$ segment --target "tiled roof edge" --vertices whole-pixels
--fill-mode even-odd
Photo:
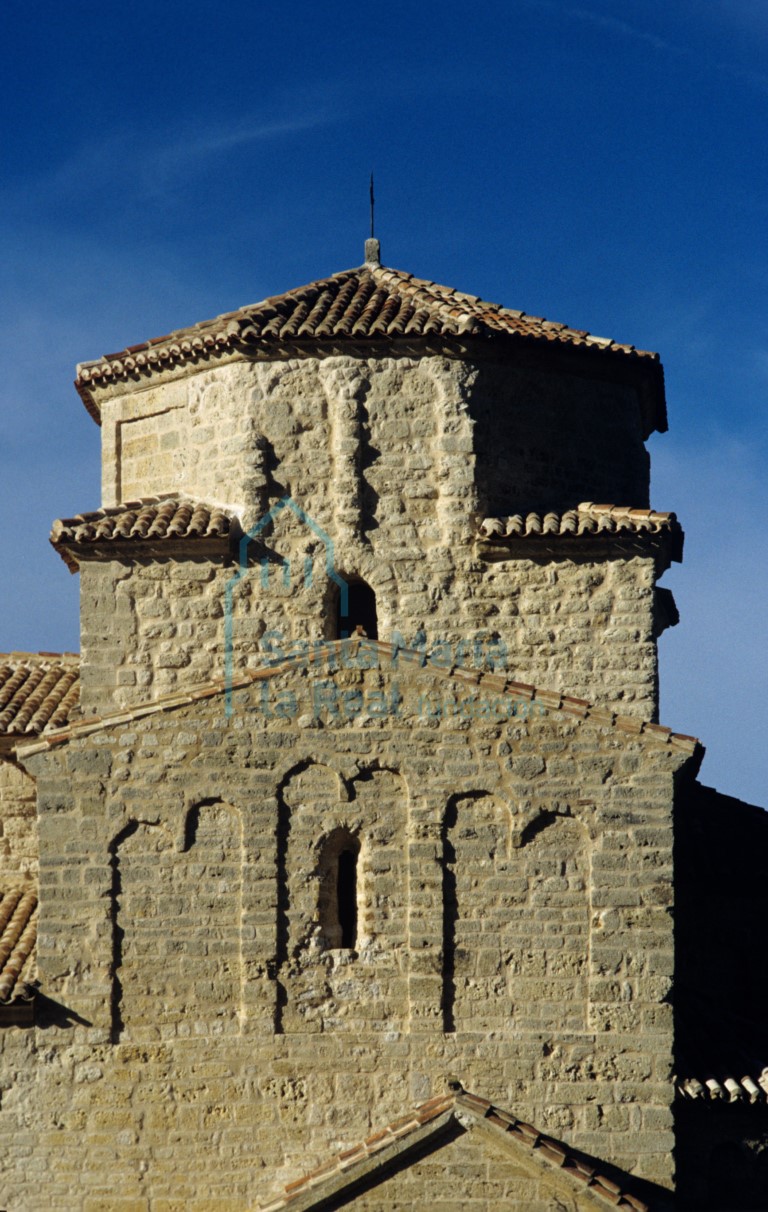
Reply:
[[[231,355],[247,349],[255,334],[247,332],[249,320],[261,315],[267,331],[255,337],[260,343],[277,348],[285,343],[310,348],[341,342],[352,347],[361,343],[406,342],[414,336],[451,341],[468,337],[500,337],[540,347],[545,344],[612,355],[653,367],[656,378],[662,373],[658,354],[520,311],[484,301],[477,296],[409,275],[403,271],[368,264],[320,279],[216,317],[78,365],[75,386],[91,416],[100,424],[100,411],[92,389],[214,356]],[[426,323],[413,327],[404,320],[390,332],[388,323],[374,324],[370,333],[358,327],[356,310],[337,331],[325,324],[325,307],[310,321],[317,300],[315,296],[330,289],[338,300],[354,281],[361,289],[366,285],[374,292],[388,291],[405,306],[419,313]],[[652,407],[652,427],[667,428],[662,388],[655,385],[659,398]],[[278,320],[286,306],[294,308],[294,316],[282,327]]]
[[[236,512],[231,508],[200,501],[185,494],[160,497],[151,497],[85,512],[69,518],[54,520],[48,540],[73,573],[79,571],[79,559],[98,557],[103,548],[127,551],[138,543],[149,545],[159,543],[170,550],[171,545],[230,542],[240,531]]]
[[[755,1077],[745,1073],[739,1078],[732,1074],[721,1080],[712,1076],[689,1076],[675,1079],[675,1092],[679,1101],[726,1105],[734,1103],[757,1105],[765,1105],[768,1100],[768,1067]]]
[[[260,1207],[260,1212],[279,1212],[286,1208],[304,1212],[322,1208],[330,1196],[364,1177],[365,1173],[394,1160],[404,1147],[411,1147],[438,1134],[456,1120],[465,1127],[480,1123],[500,1143],[524,1148],[532,1156],[561,1173],[604,1203],[633,1212],[650,1212],[649,1205],[585,1161],[584,1155],[575,1152],[483,1098],[459,1088],[456,1092],[437,1096],[421,1104],[357,1144],[331,1157],[319,1166],[286,1185],[282,1194]]]
[[[552,510],[545,512],[531,511],[507,516],[485,517],[479,525],[477,540],[486,556],[498,555],[503,549],[549,548],[551,541],[564,551],[580,546],[607,542],[624,551],[630,543],[630,549],[652,549],[664,555],[667,567],[669,561],[682,562],[684,534],[675,513],[628,506],[584,502],[561,513]]]
[[[690,756],[703,755],[703,747],[697,738],[675,732],[664,726],[615,713],[609,708],[597,707],[582,699],[517,681],[505,675],[460,667],[441,668],[429,664],[429,672],[444,679],[453,680],[538,705],[548,711],[558,711],[577,720],[614,728],[618,731],[646,737],[657,743],[686,753]],[[315,657],[308,658],[306,654],[297,654],[282,661],[237,674],[229,688],[222,677],[139,705],[102,716],[94,716],[42,736],[33,742],[16,745],[17,756],[25,758],[80,737],[117,725],[221,695],[229,689],[236,691],[303,666],[309,660],[315,665]],[[428,663],[423,652],[399,647],[386,642],[354,637],[345,640],[327,641],[316,652],[326,660],[336,654],[356,655],[362,645],[388,656],[393,664],[400,660],[423,667]]]
[[[559,513],[553,509],[546,512],[532,511],[504,517],[495,516],[482,519],[480,537],[492,539],[497,538],[535,537],[551,534],[563,535],[587,532],[591,534],[610,533],[623,529],[654,534],[679,528],[677,516],[674,512],[612,504],[599,504],[591,502],[582,502],[575,507]]]
[[[31,978],[30,968],[33,963],[37,933],[38,897],[36,886],[30,882],[13,884],[0,890],[0,1007],[19,1002],[27,1003],[33,1000],[38,983]]]

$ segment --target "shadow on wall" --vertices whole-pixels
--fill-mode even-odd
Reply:
[[[34,1001],[34,1026],[43,1030],[52,1028],[67,1029],[76,1025],[90,1027],[92,1023],[64,1004],[38,992]]]
[[[768,1002],[768,971],[763,953],[768,932],[768,812],[695,783],[682,786],[676,798],[675,882],[675,1069],[678,1075],[698,1078],[757,1077],[768,1064],[768,1042],[765,1031],[765,1009]],[[680,1207],[718,1212],[722,1209],[768,1209],[768,1107],[758,1102],[753,1105],[695,1100],[676,1103],[676,1158]]]

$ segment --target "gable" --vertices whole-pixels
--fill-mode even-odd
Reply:
[[[556,721],[561,725],[607,732],[622,741],[640,737],[642,748],[700,762],[704,750],[697,739],[660,725],[593,706],[585,700],[513,680],[505,674],[470,668],[462,645],[445,645],[430,655],[395,644],[352,637],[342,641],[296,641],[293,652],[264,665],[107,715],[77,721],[17,747],[20,756],[28,757],[80,738],[153,716],[181,711],[195,703],[212,702],[212,712],[221,712],[228,721],[241,708],[253,721],[298,721],[300,728],[335,726],[374,726],[380,721],[411,728],[415,722],[461,730],[472,723],[490,726],[513,724],[526,730],[538,719]]]
[[[637,1212],[668,1208],[668,1192],[574,1151],[483,1098],[464,1090],[455,1078],[448,1083],[453,1093],[435,1096],[356,1145],[329,1159],[312,1171],[288,1183],[283,1194],[261,1207],[263,1212],[312,1212],[350,1207],[376,1212],[434,1207],[448,1209],[468,1207],[480,1212],[502,1209],[512,1212],[529,1212],[533,1207],[554,1212],[584,1212],[609,1205]]]
[[[659,1004],[671,980],[671,812],[673,773],[692,757],[690,742],[672,743],[668,734],[591,721],[585,705],[461,670],[451,677],[375,645],[366,655],[387,653],[387,667],[351,662],[361,645],[335,648],[336,670],[289,662],[254,673],[233,691],[230,716],[222,684],[112,717],[73,725],[67,734],[44,736],[25,748],[25,759],[40,776],[40,839],[48,861],[39,965],[51,997],[67,976],[60,952],[75,948],[81,965],[79,1015],[110,1027],[115,1041],[142,1043],[196,1021],[238,1034],[242,1023],[259,1022],[287,1041],[317,1032],[347,1043],[381,1032],[406,1037],[421,1030],[493,1043],[515,1031],[540,1052],[542,1034],[577,1050],[568,1081],[587,1080],[591,1073],[572,1040],[589,1033],[603,1073],[600,1097],[613,1100],[611,1068],[617,1037],[643,1055],[643,1073],[669,1062]],[[336,881],[341,851],[355,859],[356,934],[346,943],[339,916],[328,909],[326,880]],[[86,895],[104,907],[109,928],[72,903],[64,871],[74,865]],[[80,911],[91,924],[72,940],[59,926]],[[560,1068],[539,1056],[542,1082]],[[504,718],[483,698],[494,690]],[[619,963],[622,982],[604,978]],[[196,949],[210,933],[216,948]],[[565,1081],[558,1097],[571,1098]]]
[[[392,1212],[403,1209],[468,1207],[474,1212],[529,1212],[534,1206],[542,1212],[592,1211],[601,1205],[593,1195],[563,1190],[564,1183],[523,1157],[515,1157],[480,1131],[469,1131],[453,1116],[439,1136],[432,1136],[402,1152],[387,1166],[375,1169],[359,1181],[350,1180],[335,1194],[323,1195],[321,1206],[328,1211],[350,1207],[357,1212]]]

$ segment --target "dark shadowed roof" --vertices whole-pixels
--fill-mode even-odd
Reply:
[[[675,938],[676,956],[674,992],[676,1027],[676,1082],[678,1097],[685,1103],[727,1106],[734,1103],[763,1107],[768,1100],[768,1035],[765,1012],[768,1001],[768,970],[763,960],[763,943],[768,934],[768,812],[695,782],[681,785],[676,797],[675,908]]]

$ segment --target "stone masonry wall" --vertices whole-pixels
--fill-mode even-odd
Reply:
[[[363,570],[376,593],[380,637],[413,646],[423,642],[425,654],[439,666],[500,667],[518,680],[566,692],[599,704],[611,704],[647,720],[655,717],[657,696],[657,650],[653,632],[655,567],[652,560],[636,556],[595,561],[568,559],[547,562],[517,559],[488,564],[463,549],[442,554],[446,583],[439,593],[427,594],[432,557],[419,551],[397,563],[395,576],[385,565],[347,560],[343,548],[337,549],[345,570]],[[297,519],[282,512],[269,543],[291,565],[288,579],[277,564],[270,565],[266,584],[258,563],[240,572],[236,563],[188,560],[84,561],[81,567],[82,706],[86,712],[104,713],[225,675],[226,586],[232,587],[232,669],[252,667],[335,636],[334,584],[326,574],[324,549]],[[306,577],[307,559],[312,570],[310,585]]]
[[[488,363],[479,365],[469,404],[474,423],[473,444],[476,457],[478,498],[482,516],[503,516],[510,513],[574,508],[584,500],[648,507],[650,463],[643,441],[641,410],[634,389],[607,382]]]
[[[566,510],[585,498],[644,506],[648,495],[648,467],[637,402],[629,387],[489,363],[477,365],[436,357],[291,359],[280,362],[231,362],[137,390],[116,389],[103,399],[103,493],[105,506],[144,495],[185,494],[233,508],[249,530],[287,494],[312,522],[286,510],[260,537],[289,564],[291,585],[282,585],[279,567],[272,567],[268,602],[257,569],[242,577],[234,597],[239,620],[235,659],[250,661],[262,633],[280,631],[285,642],[333,635],[326,561],[343,577],[362,577],[376,592],[381,636],[401,634],[409,644],[422,631],[431,644],[492,646],[500,637],[509,653],[509,668],[525,679],[601,702],[617,702],[640,717],[653,718],[657,704],[657,667],[653,620],[654,562],[639,557],[580,562],[513,560],[489,567],[479,558],[474,544],[479,518],[491,511],[506,515],[529,508]],[[95,710],[156,696],[221,664],[223,589],[233,573],[189,562],[187,571],[169,564],[138,564],[134,571],[112,564],[110,573],[83,565],[84,704]],[[314,585],[301,587],[311,567]]]
[[[15,877],[36,874],[38,865],[37,805],[34,780],[15,764],[0,758],[0,872],[6,877],[11,874]]]
[[[432,1212],[493,1212],[580,1212],[594,1212],[598,1201],[588,1192],[569,1191],[559,1176],[542,1172],[542,1167],[511,1155],[511,1151],[502,1149],[481,1131],[474,1129],[446,1142],[435,1142],[436,1147],[424,1156],[408,1164],[384,1181],[356,1196],[349,1205],[332,1203],[328,1209],[350,1205],[357,1212],[390,1212],[394,1209],[428,1209]]]
[[[35,1033],[47,1063],[34,1066],[35,1094],[0,1108],[0,1135],[25,1141],[0,1183],[7,1206],[97,1210],[243,1209],[444,1087],[448,1074],[568,1143],[657,1182],[671,1184],[672,1012],[664,1000],[672,975],[672,783],[685,754],[647,739],[519,706],[501,722],[476,687],[401,664],[394,668],[298,669],[236,692],[232,717],[226,717],[221,696],[112,727],[28,760],[40,788],[42,914],[38,959],[44,988],[74,1019],[67,1030],[51,1025]],[[359,947],[333,949],[320,931],[325,842],[344,829],[360,843],[356,891]],[[454,1023],[445,1015],[453,953]],[[460,955],[470,940],[477,957],[474,969]],[[492,924],[508,922],[500,947]],[[554,1012],[558,999],[570,1006],[567,1018]]]
[[[486,515],[536,509],[568,509],[587,499],[646,507],[649,488],[649,459],[644,447],[640,408],[634,388],[572,374],[520,368],[511,361],[471,363],[438,356],[374,358],[334,357],[255,362],[237,361],[157,376],[150,387],[121,384],[107,390],[102,398],[103,502],[106,506],[144,496],[178,492],[248,508],[260,505],[259,494],[272,479],[310,504],[306,493],[336,493],[336,508],[364,533],[373,513],[379,525],[416,520],[419,501],[469,495]],[[387,509],[392,472],[397,479],[404,466],[411,479],[411,494],[398,494],[398,510]],[[361,503],[367,516],[361,524],[354,516]],[[430,482],[426,497],[418,491],[422,481]]]

